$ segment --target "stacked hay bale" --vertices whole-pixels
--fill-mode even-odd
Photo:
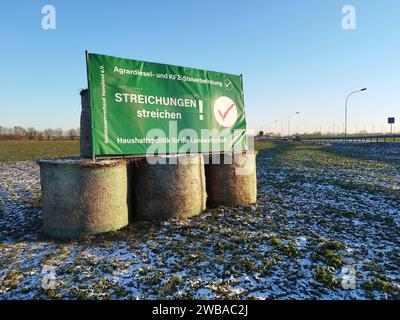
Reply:
[[[218,164],[211,160],[214,156],[206,156],[206,166],[202,154],[142,157],[120,160],[93,160],[90,99],[88,90],[81,90],[82,111],[81,115],[80,148],[81,158],[39,160],[41,175],[43,218],[43,230],[47,235],[57,238],[74,238],[117,230],[127,225],[129,221],[171,218],[185,218],[197,215],[206,209],[206,203],[212,208],[220,205],[233,206],[256,203],[256,178],[255,153],[232,154],[218,155]]]
[[[80,129],[80,153],[82,158],[91,158],[93,153],[92,144],[91,116],[91,109],[89,93],[88,89],[84,89],[80,91],[81,98],[81,102],[82,110],[81,108]]]
[[[43,222],[43,230],[47,235],[57,238],[72,238],[112,231],[122,228],[128,224],[127,185],[127,171],[125,161],[115,160],[92,161],[79,158],[59,159],[38,160],[40,167],[42,194]]]
[[[206,189],[203,157],[198,154],[193,154],[189,155],[182,155],[160,156],[142,160],[132,168],[133,183],[131,196],[135,205],[135,209],[137,219],[142,220],[169,218],[184,218],[200,214],[206,207]]]
[[[236,206],[256,203],[257,197],[256,164],[256,152],[247,152],[240,154],[220,154],[216,160],[214,155],[206,156],[206,163],[205,167],[206,177],[206,183],[208,198],[207,203],[209,207],[226,206]]]
[[[128,204],[129,222],[133,222],[138,220],[138,218],[136,212],[136,198],[134,195],[135,189],[136,177],[134,177],[134,173],[142,162],[143,162],[144,158],[140,157],[136,157],[134,158],[129,158],[124,161],[126,161],[127,171],[127,182],[128,200]]]

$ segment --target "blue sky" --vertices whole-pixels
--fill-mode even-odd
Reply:
[[[366,129],[370,132],[375,126],[375,131],[388,130],[387,116],[395,116],[400,122],[400,0],[344,0],[309,0],[241,1],[237,0],[191,1],[25,1],[1,1],[0,8],[1,73],[0,78],[0,126],[60,127],[65,129],[79,127],[80,100],[79,90],[87,86],[84,50],[128,58],[166,63],[244,75],[246,111],[248,126],[257,130],[278,119],[271,130],[287,132],[287,115],[298,110],[300,115],[292,118],[291,127],[299,131],[343,129],[344,101],[348,92],[367,86],[369,91],[352,96],[349,109],[349,131]],[[41,25],[41,7],[47,4],[55,5],[58,24],[56,30],[42,30]],[[357,11],[357,30],[345,30],[341,28],[342,7],[347,4],[353,5]]]

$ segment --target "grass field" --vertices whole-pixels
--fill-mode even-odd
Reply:
[[[43,158],[75,156],[79,155],[79,141],[0,141],[0,162],[36,160]],[[275,146],[272,142],[261,142],[255,141],[255,149],[259,150],[267,148],[271,148]]]
[[[13,161],[36,160],[40,158],[74,156],[79,155],[79,141],[0,141],[0,161]]]
[[[332,146],[267,142],[255,144],[259,153],[257,158],[258,204],[231,208],[207,209],[202,215],[186,220],[170,220],[159,222],[137,222],[117,232],[71,241],[54,241],[43,236],[41,229],[40,187],[38,167],[34,161],[0,162],[0,299],[200,299],[400,299],[400,164],[386,160],[381,149],[376,149],[374,159],[365,157],[371,152],[353,152],[356,148],[341,148],[339,153]],[[343,268],[351,266],[356,272],[355,289],[345,290],[341,285],[344,274]],[[44,266],[55,267],[55,289],[43,289],[42,285]],[[14,160],[30,151],[15,149]],[[41,155],[54,156],[48,147]],[[31,153],[36,160],[39,153]]]

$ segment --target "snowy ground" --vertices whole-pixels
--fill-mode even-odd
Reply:
[[[345,143],[337,142],[332,145],[334,151],[338,153],[342,153],[346,154],[350,151],[352,155],[356,155],[365,159],[380,160],[394,162],[400,164],[400,143],[386,142],[373,143],[371,142],[357,142]]]
[[[172,220],[156,223],[137,223],[117,232],[76,241],[56,242],[43,237],[40,230],[41,226],[39,172],[35,162],[0,163],[0,299],[64,298],[69,299],[155,299],[193,298],[248,299],[253,298],[286,299],[400,299],[400,165],[393,162],[351,157],[342,151],[336,154],[331,147],[283,144],[260,152],[258,158],[258,182],[259,200],[256,205],[207,211],[200,216],[184,221]],[[346,265],[356,270],[355,290],[344,290],[341,285],[342,267]],[[42,273],[53,265],[55,273],[54,289],[43,289],[42,282],[49,277]]]

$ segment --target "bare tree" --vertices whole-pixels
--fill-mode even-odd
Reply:
[[[67,131],[67,136],[70,140],[74,140],[74,139],[77,135],[77,133],[75,129],[71,129]]]
[[[26,129],[26,135],[27,135],[29,140],[33,140],[37,135],[37,131],[34,129],[36,128],[30,127]]]
[[[33,140],[40,140],[47,139],[45,140],[62,139],[69,139],[73,140],[79,138],[80,132],[80,128],[75,129],[73,128],[65,131],[61,128],[52,129],[54,128],[48,128],[44,130],[37,130],[33,127],[24,128],[20,126],[8,127],[0,126],[0,139],[7,140],[13,139],[18,140],[26,139]]]
[[[52,139],[53,137],[54,139],[54,129],[48,128],[44,130],[43,133],[44,137],[48,140]]]
[[[18,140],[22,138],[26,135],[26,130],[23,128],[19,126],[15,126],[13,131],[14,137],[14,138]]]
[[[58,128],[54,130],[54,136],[56,139],[60,139],[62,138],[64,133],[63,129],[59,128]]]

